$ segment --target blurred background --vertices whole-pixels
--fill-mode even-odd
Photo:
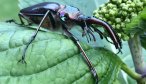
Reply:
[[[18,4],[18,0],[0,0],[0,21],[3,21],[11,19],[18,19],[18,13],[19,9]]]

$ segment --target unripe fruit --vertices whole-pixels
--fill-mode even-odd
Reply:
[[[146,6],[146,0],[109,0],[109,2],[101,6],[98,10],[94,11],[94,12],[95,17],[97,17],[103,20],[108,22],[117,32],[121,34],[122,35],[120,35],[122,39],[126,40],[129,39],[128,35],[127,35],[124,33],[123,32],[126,27],[126,24],[130,23],[132,18],[135,17],[143,10],[144,6]]]

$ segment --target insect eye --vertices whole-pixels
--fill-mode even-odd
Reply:
[[[62,13],[61,11],[60,16],[63,21],[66,21],[69,17],[69,15],[67,13],[63,12]]]
[[[63,21],[67,20],[66,19],[66,17],[62,16],[61,19]]]
[[[64,16],[64,17],[69,18],[69,14],[67,12]]]

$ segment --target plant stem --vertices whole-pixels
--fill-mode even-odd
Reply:
[[[126,64],[123,64],[121,68],[124,72],[125,72],[132,78],[136,80],[140,80],[141,79],[141,75],[135,72],[133,72],[129,67],[128,68]]]
[[[135,68],[135,71],[140,74],[143,75],[146,73],[146,67],[143,56],[142,55],[142,49],[140,39],[138,34],[134,34],[136,35],[128,41],[128,42],[130,49],[131,53]]]

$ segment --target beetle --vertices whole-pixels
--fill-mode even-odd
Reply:
[[[35,38],[40,28],[41,27],[45,27],[49,29],[50,30],[56,30],[59,28],[61,28],[74,42],[78,47],[82,53],[85,60],[94,78],[95,78],[96,84],[98,83],[98,76],[96,71],[91,62],[87,56],[85,52],[79,42],[79,39],[74,36],[69,30],[71,29],[73,25],[78,25],[82,28],[83,32],[82,31],[82,36],[86,36],[88,43],[92,38],[95,42],[96,40],[96,39],[93,33],[93,32],[97,32],[100,36],[101,38],[105,37],[107,39],[102,32],[95,27],[94,26],[93,24],[99,25],[103,26],[109,35],[109,36],[113,42],[113,44],[116,46],[114,47],[120,51],[121,51],[122,45],[122,43],[119,37],[115,31],[113,29],[108,23],[104,21],[94,17],[86,16],[82,13],[81,13],[79,9],[73,6],[67,5],[62,5],[58,3],[54,2],[43,2],[20,10],[20,13],[18,14],[22,25],[24,25],[24,23],[23,19],[25,19],[28,23],[29,24],[37,24],[38,26],[38,27],[35,32],[30,39],[23,52],[23,54],[21,60],[19,60],[19,62],[26,63],[25,60],[25,54],[27,49],[32,42]]]

